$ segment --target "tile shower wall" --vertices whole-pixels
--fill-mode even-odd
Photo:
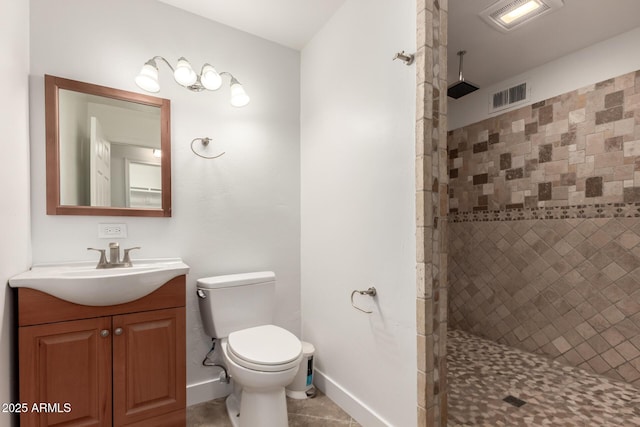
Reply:
[[[449,276],[450,286],[449,321],[451,325],[521,349],[545,354],[566,363],[638,385],[640,379],[640,210],[640,71],[614,78],[449,132],[450,213],[450,243]]]
[[[417,26],[416,81],[417,85],[416,160],[417,291],[416,308],[417,321],[418,385],[418,426],[447,426],[446,340],[447,332],[447,223],[448,201],[447,140],[446,52],[447,48],[447,0],[417,0]]]
[[[550,219],[511,221],[466,222],[450,224],[450,308],[449,319],[451,326],[524,350],[547,355],[574,366],[640,385],[640,221],[635,218],[591,218],[587,219]]]
[[[480,211],[640,201],[640,71],[605,81],[449,132],[450,212]]]

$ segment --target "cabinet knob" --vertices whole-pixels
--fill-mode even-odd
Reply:
[[[109,336],[109,330],[105,329],[100,332],[101,337],[103,337],[104,338]]]
[[[114,332],[115,335],[117,336],[122,335],[123,331],[123,329],[121,328],[116,328]]]

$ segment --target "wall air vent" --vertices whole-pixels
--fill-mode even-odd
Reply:
[[[530,99],[530,88],[527,81],[521,83],[499,91],[494,92],[489,95],[489,113],[492,113],[523,104]]]
[[[489,25],[503,32],[512,30],[526,23],[535,18],[558,9],[564,5],[563,0],[500,0],[482,11],[479,14]]]

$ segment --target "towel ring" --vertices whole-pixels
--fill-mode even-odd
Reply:
[[[194,148],[194,144],[196,141],[200,141],[202,145],[202,146],[207,147],[211,140],[208,136],[203,138],[196,138],[192,140],[191,145],[191,150],[198,156],[207,159],[214,159],[219,157],[225,154],[227,152],[223,152],[217,155],[213,156],[208,156],[198,153]]]
[[[362,290],[354,290],[351,294],[351,303],[352,307],[364,313],[370,314],[373,312],[371,311],[364,310],[355,305],[354,300],[354,295],[357,293],[361,295],[368,295],[374,298],[377,294],[376,288],[375,287],[371,287],[366,290],[360,291]]]

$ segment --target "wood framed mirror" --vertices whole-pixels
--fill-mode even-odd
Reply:
[[[170,100],[53,76],[45,75],[46,178],[47,215],[83,215],[171,217],[171,152],[170,129]]]

